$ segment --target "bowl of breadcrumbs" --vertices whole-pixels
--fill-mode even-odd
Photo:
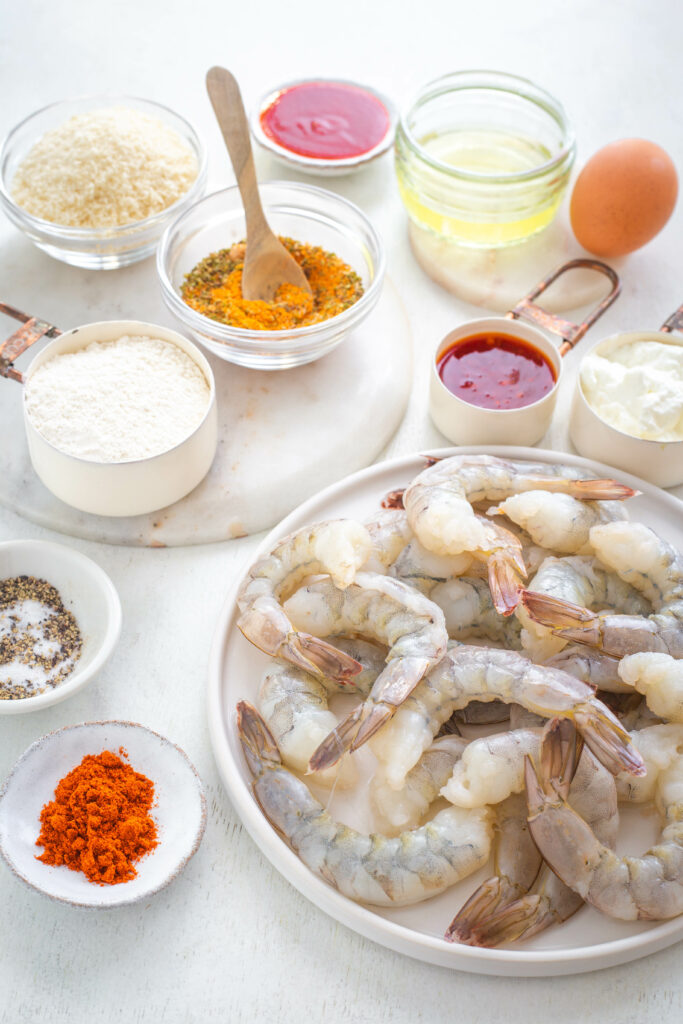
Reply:
[[[89,269],[112,269],[133,263],[152,255],[167,225],[204,194],[207,166],[205,146],[189,123],[173,111],[152,101],[123,96],[81,98],[52,104],[27,117],[7,135],[0,150],[0,200],[10,220],[38,247],[63,262]]]

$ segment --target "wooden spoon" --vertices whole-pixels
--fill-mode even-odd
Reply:
[[[250,140],[248,123],[237,81],[229,71],[220,67],[211,67],[206,76],[207,90],[226,145],[229,153],[244,206],[246,221],[246,250],[242,281],[242,296],[248,300],[273,301],[278,288],[284,284],[295,285],[312,295],[311,287],[301,267],[273,233],[266,220],[260,200]]]

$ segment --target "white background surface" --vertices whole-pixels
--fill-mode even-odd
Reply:
[[[279,877],[244,833],[219,784],[208,742],[204,711],[205,671],[213,629],[228,581],[243,569],[256,539],[175,551],[114,548],[64,539],[96,559],[111,576],[123,600],[124,622],[120,646],[99,680],[76,698],[37,714],[0,720],[0,777],[36,737],[63,724],[108,717],[131,718],[163,733],[186,749],[206,783],[210,819],[202,846],[181,879],[146,905],[108,913],[89,913],[51,904],[0,869],[0,1012],[2,1021],[181,1022],[190,1021],[359,1022],[506,1021],[514,1024],[585,1021],[625,1024],[679,1021],[683,1015],[680,945],[635,964],[573,979],[521,980],[470,976],[413,962],[367,942],[326,918]],[[267,86],[298,75],[326,74],[366,80],[404,105],[421,82],[449,70],[490,67],[526,75],[562,99],[577,129],[580,160],[615,137],[642,136],[663,144],[682,170],[680,53],[683,18],[678,0],[631,0],[563,3],[502,0],[401,2],[244,3],[131,0],[106,5],[79,0],[1,2],[0,20],[0,132],[48,101],[86,92],[122,91],[162,101],[190,118],[210,144],[210,188],[233,181],[202,86],[206,68],[220,62],[236,72],[249,107]],[[172,324],[159,299],[152,261],[113,273],[89,273],[60,265],[37,251],[4,220],[0,225],[1,297],[65,327],[101,318],[127,316]],[[431,351],[445,331],[475,312],[439,290],[418,270],[406,245],[405,221],[388,158],[360,177],[327,182],[361,205],[374,219],[388,247],[388,270],[404,298],[416,342],[415,387],[407,417],[387,453],[393,455],[444,443],[426,418],[426,381]],[[683,299],[680,241],[683,207],[656,241],[626,261],[623,295],[594,331],[595,338],[623,329],[657,326]],[[53,536],[0,510],[1,537]],[[571,393],[571,374],[567,374],[549,443],[560,448],[567,442],[563,412]],[[258,161],[263,178],[284,175],[266,160]]]

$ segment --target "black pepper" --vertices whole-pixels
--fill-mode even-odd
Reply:
[[[72,672],[82,648],[82,639],[79,627],[73,614],[65,608],[58,590],[47,581],[30,576],[24,575],[0,580],[0,700],[12,700],[35,696],[58,685]]]

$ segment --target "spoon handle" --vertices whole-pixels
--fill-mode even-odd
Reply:
[[[249,133],[249,127],[238,83],[232,74],[222,67],[214,66],[207,72],[206,85],[211,102],[233,165],[245,212],[247,235],[251,242],[256,243],[271,231],[264,214],[260,200]]]

